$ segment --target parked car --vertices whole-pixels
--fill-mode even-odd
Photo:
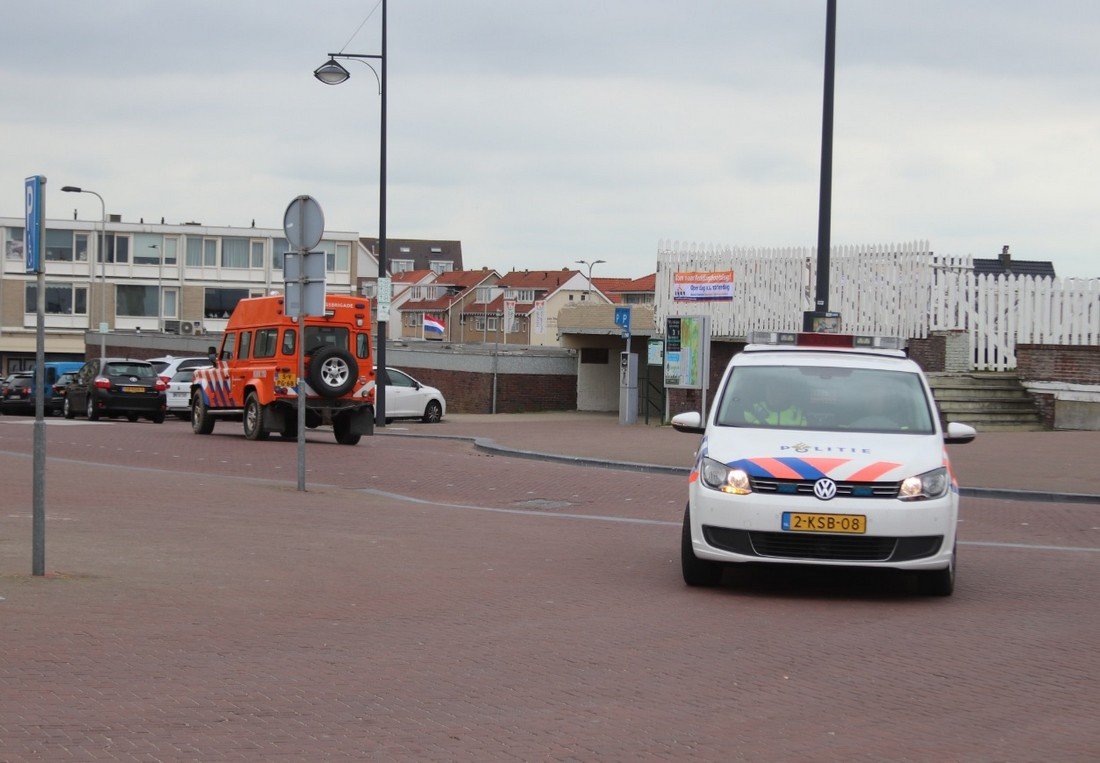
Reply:
[[[190,420],[191,386],[194,375],[195,369],[190,368],[178,371],[174,374],[168,383],[166,393],[167,412],[183,420]]]
[[[53,390],[53,395],[47,401],[48,412],[58,415],[62,413],[64,398],[67,392],[67,386],[75,380],[77,372],[75,371],[61,374],[52,386]]]
[[[0,382],[0,394],[2,394],[8,387],[14,379],[20,376],[26,376],[33,375],[28,371],[23,372],[14,372],[5,377]]]
[[[439,389],[423,384],[405,372],[395,368],[387,367],[384,374],[378,374],[378,383],[385,384],[386,408],[385,412],[387,422],[396,419],[420,419],[426,423],[435,423],[441,420],[446,410],[445,398]]]
[[[25,413],[34,413],[33,384],[33,373],[13,373],[5,381],[5,386],[0,394],[0,413],[6,414]]]
[[[213,363],[210,358],[205,356],[183,357],[166,356],[149,359],[160,379],[167,384],[178,371],[205,367],[211,367]]]
[[[73,419],[80,410],[93,422],[103,416],[115,417],[122,416],[133,422],[143,415],[156,423],[164,422],[166,407],[166,384],[159,379],[151,363],[147,361],[122,358],[95,358],[85,363],[67,389],[63,401],[63,412],[66,418]]]

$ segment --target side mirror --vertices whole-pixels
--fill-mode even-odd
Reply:
[[[705,432],[705,427],[703,426],[701,414],[695,411],[691,411],[676,415],[671,419],[671,423],[674,429],[679,432],[693,434],[701,434]]]
[[[213,362],[216,358],[217,350],[215,346],[208,346],[208,356]]]
[[[949,422],[947,428],[944,439],[945,444],[965,444],[971,442],[975,437],[978,431],[973,427],[965,424],[954,422]]]

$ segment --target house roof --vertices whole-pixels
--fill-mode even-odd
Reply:
[[[451,271],[439,275],[430,285],[435,286],[450,287],[452,293],[435,299],[425,300],[408,300],[400,307],[399,311],[407,311],[428,312],[446,310],[450,308],[472,289],[498,274],[494,270],[486,269],[467,271]]]
[[[386,252],[387,260],[412,260],[414,270],[429,269],[432,261],[450,261],[455,271],[463,268],[461,241],[386,238]],[[379,241],[377,237],[361,237],[360,242],[377,259]]]
[[[1047,261],[1016,260],[1012,258],[1008,245],[1005,245],[997,258],[973,258],[973,271],[975,275],[1002,275],[1044,277],[1056,278],[1053,262]]]
[[[519,271],[513,271],[506,274],[498,281],[498,286],[504,288],[527,289],[554,291],[580,272],[576,270],[562,269],[561,270]]]
[[[406,283],[413,284],[417,283],[426,277],[434,275],[434,271],[428,270],[413,270],[401,272],[391,277],[394,284],[401,283]]]
[[[635,279],[625,278],[593,278],[591,283],[614,303],[619,303],[623,301],[622,295],[629,293],[655,293],[656,273]]]
[[[1052,278],[1056,277],[1055,271],[1052,261],[1046,261],[1010,260],[1006,265],[1000,258],[985,259],[973,258],[973,268],[975,275],[1003,275],[1048,277]]]

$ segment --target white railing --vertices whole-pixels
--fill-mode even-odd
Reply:
[[[974,370],[1007,370],[1016,367],[1016,343],[1072,344],[1077,345],[1100,344],[1100,279],[1039,279],[1027,277],[974,276],[972,258],[933,254],[926,241],[906,244],[834,247],[830,255],[830,309],[840,313],[844,332],[923,338],[931,331],[962,330],[969,334]],[[812,247],[772,249],[704,246],[661,241],[658,253],[655,321],[660,332],[668,316],[709,314],[714,337],[743,337],[753,330],[795,331],[801,329],[803,312],[812,309],[812,296],[816,281],[816,253]],[[734,300],[726,302],[677,302],[673,300],[673,274],[677,272],[734,271]]]

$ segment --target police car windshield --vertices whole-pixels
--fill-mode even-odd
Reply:
[[[718,403],[717,423],[721,426],[832,431],[851,431],[926,435],[933,433],[932,412],[917,374],[891,370],[827,367],[765,366],[742,366],[734,369]]]

